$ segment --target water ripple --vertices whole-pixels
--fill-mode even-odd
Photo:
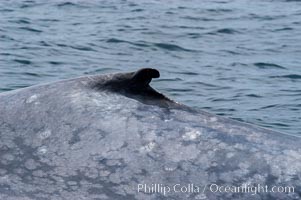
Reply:
[[[31,61],[29,60],[17,59],[12,60],[18,63],[27,65],[31,64]]]
[[[34,28],[28,27],[21,27],[18,29],[20,29],[32,32],[41,33],[42,31]]]
[[[30,24],[31,23],[30,20],[26,19],[20,19],[16,20],[8,20],[11,22],[18,24]]]
[[[259,63],[254,63],[255,66],[261,69],[275,68],[278,69],[286,69],[285,67],[272,63],[258,62]]]
[[[187,49],[177,45],[166,43],[156,43],[138,42],[132,42],[118,39],[114,38],[109,38],[111,39],[106,40],[106,42],[111,43],[126,43],[137,46],[142,47],[148,47],[152,46],[167,50],[172,51],[194,51],[196,50]]]
[[[69,46],[73,49],[74,49],[82,51],[96,51],[96,50],[88,46],[82,46],[76,45],[78,46]]]
[[[225,13],[232,12],[234,11],[232,9],[218,8],[216,9],[208,9],[205,11],[216,13],[220,13],[227,12]]]
[[[230,28],[221,28],[223,29],[219,29],[214,31],[209,32],[208,34],[214,35],[219,34],[235,34],[240,33],[240,32],[234,29]]]
[[[71,6],[76,6],[77,4],[70,2],[64,2],[56,4],[56,6],[61,7],[65,7],[68,6],[66,7]]]
[[[171,51],[195,51],[193,50],[187,49],[177,45],[166,43],[155,43],[154,46],[164,49]]]
[[[37,77],[42,77],[43,75],[37,73],[29,72],[24,72],[23,75],[25,75]]]
[[[255,94],[246,94],[247,97],[260,98],[262,98],[262,96]]]
[[[301,79],[301,75],[297,74],[287,74],[289,75],[275,76],[270,76],[270,78],[284,78],[288,79],[295,80]]]
[[[159,89],[175,100],[194,107],[205,108],[212,112],[243,120],[293,134],[300,134],[301,93],[300,44],[301,38],[300,13],[299,2],[295,0],[267,1],[254,0],[247,8],[240,0],[206,1],[192,0],[183,2],[173,1],[107,1],[57,0],[53,1],[33,0],[0,1],[0,91],[13,89],[30,85],[88,74],[107,73],[125,71],[133,71],[142,66],[158,68],[162,74],[162,79],[154,80],[153,86]],[[279,122],[288,126],[283,126]]]

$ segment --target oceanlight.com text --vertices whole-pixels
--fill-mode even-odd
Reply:
[[[191,183],[189,184],[179,184],[181,183],[170,185],[166,184],[157,184],[137,184],[137,192],[140,192],[148,194],[155,194],[153,193],[161,194],[165,196],[171,193],[205,193],[209,192],[214,193],[248,193],[254,195],[261,193],[294,193],[296,189],[292,186],[272,186],[257,184],[242,184],[241,186],[223,185],[215,184],[215,183],[204,185],[203,186]]]

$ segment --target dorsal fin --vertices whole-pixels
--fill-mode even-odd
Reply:
[[[150,68],[143,68],[134,73],[130,80],[130,87],[134,87],[135,89],[142,90],[148,87],[150,82],[151,82],[152,78],[159,78],[160,76],[160,74],[158,70]]]
[[[98,82],[92,87],[96,87],[98,89],[104,89],[108,90],[122,94],[127,97],[135,99],[143,103],[153,105],[158,105],[164,107],[173,107],[182,106],[171,100],[162,94],[158,92],[149,85],[153,78],[159,78],[160,74],[158,70],[151,68],[142,68],[135,72],[125,73],[121,73],[109,76],[109,80],[105,80],[104,82]]]

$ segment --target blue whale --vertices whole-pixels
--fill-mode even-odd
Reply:
[[[116,200],[199,199],[301,199],[301,137],[285,134],[218,116],[199,110],[195,110],[174,101],[158,92],[149,85],[152,79],[161,76],[156,69],[146,68],[135,72],[87,76],[0,93],[0,199],[7,200],[78,200],[82,199],[95,200],[112,199]]]

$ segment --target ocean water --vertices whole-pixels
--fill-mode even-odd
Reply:
[[[6,91],[52,81],[84,75],[137,70],[141,67],[150,67],[160,69],[161,78],[152,82],[152,86],[172,98],[189,106],[206,110],[210,112],[292,134],[301,134],[301,1],[293,0],[170,0],[97,0],[68,1],[24,0],[0,1],[0,92]]]

